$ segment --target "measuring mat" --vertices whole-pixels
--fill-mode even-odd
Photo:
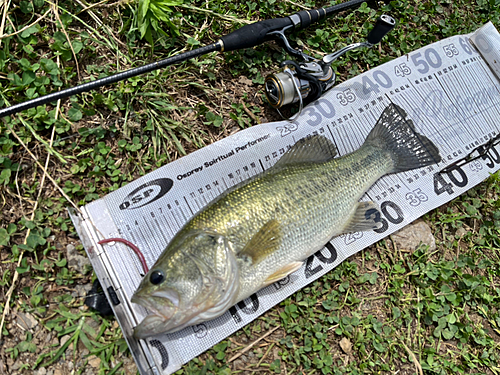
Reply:
[[[446,173],[436,173],[496,136],[500,130],[500,35],[492,24],[488,23],[473,34],[455,36],[427,46],[380,66],[334,87],[321,98],[305,108],[299,118],[292,122],[285,121],[263,124],[244,130],[160,168],[82,208],[83,216],[71,211],[71,216],[97,275],[111,303],[141,374],[170,374],[187,362],[244,326],[293,293],[334,268],[348,257],[394,232],[431,210],[451,200],[479,183],[500,168],[500,153],[495,147],[479,159],[463,166],[454,167]],[[143,276],[143,269],[135,253],[128,247],[120,243],[102,246],[96,243],[105,238],[121,237],[137,245],[144,254],[147,264],[151,267],[178,230],[203,207],[230,187],[271,167],[299,139],[312,134],[321,134],[333,141],[341,157],[359,148],[383,111],[392,102],[405,110],[418,132],[426,136],[438,147],[443,160],[438,164],[415,170],[386,176],[376,182],[368,191],[365,198],[375,202],[381,207],[380,228],[373,231],[353,233],[336,237],[320,251],[308,258],[303,267],[288,277],[269,286],[234,306],[221,317],[171,334],[155,336],[144,340],[133,339],[133,328],[148,314],[144,308],[129,301]]]

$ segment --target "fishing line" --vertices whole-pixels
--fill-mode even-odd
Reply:
[[[150,271],[145,260],[144,256],[138,247],[131,242],[127,240],[120,238],[107,238],[109,239],[105,239],[98,241],[98,244],[102,244],[101,245],[113,242],[119,242],[124,244],[130,247],[137,255],[142,265],[143,269],[146,274]]]

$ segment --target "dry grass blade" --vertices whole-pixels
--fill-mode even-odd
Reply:
[[[9,34],[3,34],[3,21],[5,20],[2,20],[2,24],[0,32],[0,43],[2,39],[14,36],[21,33],[25,30],[40,22],[41,20],[45,18],[50,11],[50,9],[49,9],[41,16],[33,22],[32,23],[27,25],[13,33]]]
[[[9,125],[8,128],[11,133],[29,154],[33,160],[34,160],[38,167],[40,167],[47,177],[54,185],[60,192],[65,199],[81,214],[82,214],[80,209],[79,208],[64,191],[58,184],[50,175],[47,171],[45,167],[39,162],[35,155],[31,152],[27,146],[17,134]]]
[[[77,57],[70,39],[69,36],[66,31],[64,25],[61,20],[58,11],[58,5],[56,0],[56,3],[51,4],[54,14],[56,18],[59,23],[60,27],[66,38],[69,46],[72,52],[73,58],[74,58],[77,71],[78,80],[81,80],[81,78],[79,66]]]
[[[232,16],[224,15],[215,12],[210,10],[201,8],[187,4],[181,4],[177,6],[180,7],[192,10],[196,12],[209,14],[215,17],[216,17],[229,21],[237,23],[246,24],[250,24],[254,22],[255,21],[251,21],[237,18]]]
[[[402,344],[407,351],[415,365],[416,371],[418,374],[423,375],[423,371],[421,366],[415,355],[408,347],[403,341]]]
[[[290,0],[285,0],[285,2],[289,3],[297,7],[307,10],[311,9],[310,8],[301,4],[294,2]]]
[[[5,28],[5,23],[9,6],[10,6],[10,0],[3,0],[2,4],[1,4],[3,7],[2,19],[0,25],[0,45],[1,47],[2,40],[1,36],[3,36]]]
[[[94,4],[85,6],[83,9],[78,12],[78,14],[89,10],[93,8],[97,8],[105,4],[110,0],[103,0],[99,2]],[[119,1],[117,2],[112,4],[108,4],[105,6],[110,7],[115,6],[125,2],[126,1]]]
[[[270,335],[279,328],[280,328],[280,326],[276,326],[265,334],[256,340],[251,343],[241,351],[240,352],[229,359],[228,362],[229,363],[238,358],[242,355],[249,350],[259,342],[265,338]]]
[[[95,13],[91,11],[87,12],[89,13],[96,23],[106,31],[116,42],[118,44],[123,45],[121,46],[126,47],[128,46],[119,39],[115,37],[113,32]],[[76,0],[81,6],[86,7],[88,6],[83,2],[79,0]]]
[[[6,317],[9,313],[10,301],[18,279],[19,275],[17,267],[13,277],[12,283],[7,292],[5,300],[5,306],[0,323],[0,337],[5,321]],[[48,175],[47,170],[49,163],[51,153],[49,152],[46,159],[44,168],[42,167],[44,172],[40,184],[30,220],[33,221],[35,217],[36,210],[43,190],[46,176],[54,182],[52,178]],[[55,124],[52,128],[51,138],[49,144],[50,148],[52,146],[55,134]],[[20,268],[24,253],[24,250],[20,253],[18,262],[16,266]],[[56,108],[55,118],[57,119],[59,113],[60,107],[60,100],[58,100]],[[29,236],[32,230],[28,228],[24,241],[25,245]],[[14,132],[11,128],[12,132],[17,139],[22,142]],[[25,148],[33,158],[35,156],[25,147]],[[59,64],[59,56],[57,59],[58,66]],[[38,166],[40,163],[35,159]]]
[[[53,149],[52,146],[40,137],[29,123],[25,122],[23,118],[20,116],[18,116],[19,119],[24,126],[29,129],[33,136],[46,147],[48,153],[53,155],[59,159],[63,164],[66,164],[67,162],[62,155]]]

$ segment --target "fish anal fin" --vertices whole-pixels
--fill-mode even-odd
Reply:
[[[282,237],[281,227],[279,223],[276,219],[272,219],[263,225],[263,226],[250,240],[245,246],[238,256],[246,256],[251,258],[253,266],[259,263],[264,259],[278,249],[281,245]]]
[[[291,164],[308,163],[320,163],[328,161],[334,158],[337,154],[337,150],[334,144],[329,139],[322,135],[315,135],[303,138],[296,142],[278,161],[273,168],[280,168]]]
[[[280,280],[298,270],[303,264],[304,263],[300,261],[298,262],[293,262],[280,269],[268,277],[265,281],[263,286],[267,286],[275,282]]]
[[[380,220],[380,210],[377,204],[371,201],[366,202],[358,202],[358,203],[350,221],[342,231],[342,233],[349,233],[363,231],[368,231],[380,228],[381,223]]]

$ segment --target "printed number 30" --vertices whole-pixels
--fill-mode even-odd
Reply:
[[[381,223],[381,227],[377,229],[373,230],[378,233],[382,233],[386,231],[389,226],[389,222],[393,224],[399,224],[404,220],[404,216],[402,211],[400,207],[395,203],[391,201],[384,201],[381,205],[381,212],[376,209],[370,209],[366,211],[365,216],[366,219],[371,219],[377,223]],[[385,218],[382,217],[381,213],[383,214]]]

